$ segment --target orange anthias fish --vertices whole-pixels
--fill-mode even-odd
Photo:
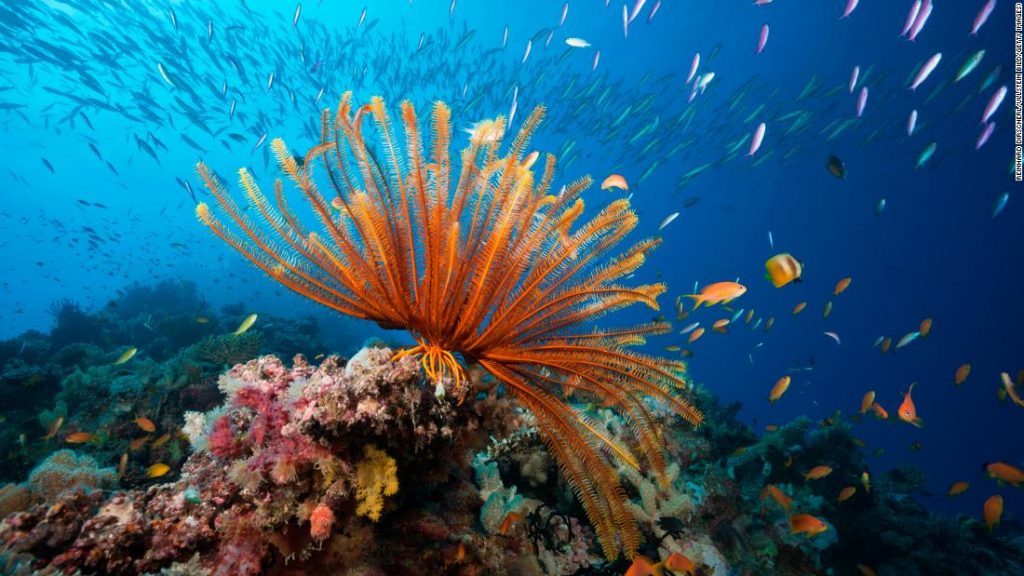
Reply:
[[[156,440],[152,443],[152,448],[155,449],[160,447],[167,443],[171,438],[170,431],[162,435]]]
[[[789,518],[790,530],[792,534],[806,534],[809,539],[828,530],[828,524],[819,518],[808,514],[795,514]]]
[[[804,300],[801,302],[797,303],[794,307],[791,314],[795,316],[801,312],[806,308],[807,304]]]
[[[873,411],[877,418],[884,420],[889,418],[888,412],[879,404],[876,402],[871,405],[872,412]]]
[[[898,415],[900,419],[917,427],[923,426],[924,422],[917,416],[916,409],[911,396],[915,383],[912,383],[909,389],[904,395],[904,399],[898,410]]]
[[[1004,462],[994,462],[986,465],[985,469],[988,476],[1000,482],[1007,483],[1017,488],[1024,487],[1024,471],[1017,467]]]
[[[616,188],[626,191],[628,191],[629,187],[627,182],[623,176],[618,174],[611,174],[601,184],[601,189],[606,190]]]
[[[852,277],[847,277],[838,281],[834,289],[833,294],[837,296],[843,293],[848,288],[852,281]]]
[[[983,507],[983,516],[985,525],[991,532],[1000,522],[1003,509],[1003,498],[999,495],[993,495],[986,500]]]
[[[871,493],[871,480],[869,472],[865,470],[861,475],[861,483],[867,493]]]
[[[955,375],[954,382],[957,386],[961,385],[966,381],[970,374],[971,370],[971,363],[966,363],[957,368]]]
[[[967,491],[969,487],[969,483],[965,481],[957,481],[951,485],[947,492],[947,496],[956,496],[962,494]]]
[[[81,431],[70,434],[65,437],[65,442],[73,444],[80,444],[89,442],[93,439],[93,435],[88,432]]]
[[[876,394],[874,390],[866,392],[862,399],[860,407],[860,413],[865,414],[871,408],[874,403]]]
[[[156,427],[154,423],[149,419],[144,417],[138,417],[133,421],[139,428],[145,432],[150,433],[155,431]]]
[[[693,343],[698,339],[705,333],[705,329],[702,327],[698,327],[690,333],[688,339],[688,343]]]
[[[791,376],[787,375],[780,378],[775,384],[771,390],[769,397],[769,401],[773,403],[780,399],[790,386],[791,380]]]
[[[857,489],[855,486],[846,486],[838,493],[837,501],[841,503],[847,500],[852,497],[856,493]]]
[[[677,574],[693,574],[694,570],[696,567],[694,562],[686,556],[677,552],[672,552],[662,563],[663,567]]]
[[[747,290],[746,286],[733,282],[717,282],[703,287],[699,294],[690,294],[684,296],[694,299],[694,309],[704,305],[726,304],[743,295]]]
[[[727,333],[727,327],[731,320],[727,318],[723,318],[714,322],[712,329],[716,332],[724,334]]]
[[[786,495],[777,486],[770,484],[764,487],[761,492],[760,497],[763,500],[770,497],[788,513],[792,503],[792,498]]]
[[[931,330],[933,325],[933,321],[932,318],[926,318],[920,323],[919,330],[920,335],[922,338],[927,337]]]
[[[824,465],[818,465],[813,468],[804,475],[805,480],[818,480],[823,478],[829,475],[833,470],[830,466]]]
[[[655,565],[651,559],[645,556],[637,554],[634,558],[633,562],[624,574],[624,576],[651,576],[655,574]]]

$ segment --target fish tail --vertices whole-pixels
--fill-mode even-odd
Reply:
[[[688,294],[683,296],[687,298],[691,298],[695,301],[692,310],[695,310],[701,306],[705,301],[702,295],[698,294]]]

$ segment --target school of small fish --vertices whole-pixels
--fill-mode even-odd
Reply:
[[[462,20],[459,27],[455,0],[447,7],[449,27],[421,30],[404,20],[397,31],[384,31],[374,4],[361,7],[346,24],[335,26],[314,18],[312,0],[273,11],[254,11],[242,0],[242,10],[228,10],[219,3],[111,3],[100,0],[62,0],[58,11],[40,3],[14,3],[0,8],[0,28],[9,40],[4,51],[16,57],[18,81],[5,79],[0,87],[0,111],[5,118],[43,127],[78,144],[89,167],[105,171],[126,191],[127,167],[164,168],[160,161],[171,149],[198,156],[222,149],[268,171],[273,160],[266,140],[295,117],[295,133],[309,142],[319,141],[318,109],[342,87],[382,94],[386,100],[446,100],[456,106],[471,139],[498,139],[480,119],[506,112],[511,126],[519,108],[549,102],[549,120],[563,174],[593,163],[606,169],[600,194],[654,193],[652,174],[671,174],[676,183],[648,231],[670,236],[687,226],[686,210],[696,205],[699,195],[678,202],[675,195],[734,164],[753,170],[767,162],[785,162],[797,155],[814,154],[816,169],[838,187],[853,180],[857,163],[846,164],[840,152],[801,149],[801,137],[838,149],[889,143],[907,153],[906,171],[927,171],[964,146],[978,152],[1010,121],[1009,88],[1003,68],[972,43],[996,10],[997,0],[986,0],[950,47],[921,54],[914,70],[896,70],[865,61],[836,63],[838,83],[822,70],[788,93],[754,73],[728,94],[715,66],[724,46],[717,44],[678,56],[679,73],[646,74],[627,84],[603,63],[616,47],[576,31],[581,19],[604,16],[595,8],[575,2],[556,3],[527,31],[507,23],[488,37]],[[853,276],[840,278],[812,302],[805,292],[775,311],[737,307],[757,292],[791,291],[808,277],[825,282],[792,253],[775,250],[775,236],[768,232],[772,256],[764,261],[767,282],[713,277],[675,300],[679,342],[664,349],[690,358],[695,348],[744,328],[768,334],[779,320],[807,326],[816,314],[800,315],[810,303],[826,322],[841,310]],[[120,205],[123,214],[110,215],[113,200],[93,192],[74,201],[74,208],[97,218],[86,223],[60,220],[43,211],[18,223],[24,227],[46,225],[81,258],[82,270],[105,280],[96,285],[97,294],[140,276],[158,277],[163,264],[149,246],[168,246],[188,261],[194,254],[192,242],[173,231],[145,232],[132,206]],[[894,420],[923,427],[912,394],[930,395],[932,383],[863,395],[858,414],[891,419],[881,403],[898,405]],[[910,48],[945,7],[930,0],[897,1],[889,9],[893,36],[898,32]],[[784,56],[787,22],[771,20],[745,32],[744,52],[760,61]],[[903,355],[926,345],[934,321],[927,317],[917,326],[891,326],[873,344],[882,354]],[[621,35],[627,42],[680,6],[636,0],[622,4]],[[796,366],[776,380],[768,394],[770,404],[785,404],[805,383],[813,364]],[[129,154],[118,154],[97,137],[94,122],[122,123]],[[963,141],[935,140],[934,122],[970,110],[971,121],[958,129]],[[1008,404],[1024,407],[1018,391],[1021,381],[1004,372],[970,379],[990,378]],[[828,529],[825,520],[794,513],[788,517],[792,532],[812,537]],[[168,182],[180,206],[203,194],[186,172]],[[61,157],[32,151],[31,165],[53,176],[72,167]],[[986,193],[983,211],[995,219],[1007,210],[1011,192]],[[1018,487],[1022,480],[1020,469],[994,462],[990,476]],[[861,344],[834,329],[814,329],[839,351]],[[1002,499],[995,495],[984,504],[984,522],[994,530],[1002,515]],[[114,246],[135,245],[144,264],[133,270],[119,259]],[[62,437],[70,445],[104,441],[104,431],[74,431]],[[24,165],[7,165],[10,180],[31,189],[34,177]],[[141,449],[158,427],[140,415],[133,422],[144,434],[129,451]],[[41,116],[30,116],[30,98],[39,91],[54,99]],[[860,17],[859,0],[848,0],[835,12],[839,21]],[[966,386],[973,366],[965,360],[952,371],[955,387]],[[117,367],[146,352],[130,347],[108,363]],[[808,469],[807,480],[824,479],[833,469],[820,464]],[[249,314],[232,334],[242,335],[257,323],[258,314]],[[147,475],[156,479],[171,472],[167,464],[153,463]],[[752,5],[770,20],[772,0],[755,0]],[[846,486],[836,498],[841,502],[860,497],[856,487]],[[60,283],[59,271],[39,262],[45,279]],[[767,494],[789,511],[785,494],[773,486]],[[583,140],[600,144],[600,156],[581,152]],[[871,198],[876,216],[886,211],[886,197]],[[63,420],[56,420],[44,439],[57,439]],[[119,21],[118,27],[89,27],[90,20]],[[619,33],[619,9],[605,5]],[[966,481],[949,487],[950,496],[966,492]],[[669,561],[685,570],[686,557],[679,557]],[[241,281],[232,273],[213,282]],[[170,200],[159,211],[176,210]]]

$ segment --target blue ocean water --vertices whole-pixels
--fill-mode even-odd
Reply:
[[[692,345],[691,376],[723,400],[743,403],[742,417],[758,429],[804,415],[816,420],[855,413],[867,389],[893,414],[911,383],[923,428],[868,417],[855,430],[871,449],[884,448],[872,471],[912,462],[926,471],[930,493],[921,497],[934,510],[978,516],[985,497],[1002,492],[1010,516],[1024,504],[1019,492],[984,478],[983,464],[997,459],[1024,465],[1019,444],[1020,407],[998,399],[999,373],[1021,369],[1022,214],[1012,173],[1012,2],[1001,1],[978,36],[967,35],[982,1],[940,2],[915,43],[898,37],[911,2],[863,1],[848,19],[839,19],[846,2],[777,0],[771,4],[664,2],[649,23],[650,1],[624,38],[620,3],[571,1],[564,25],[557,26],[564,3],[538,0],[505,5],[478,1],[445,2],[379,2],[363,4],[337,1],[306,2],[294,27],[295,5],[266,1],[108,3],[86,1],[8,2],[0,8],[0,27],[11,40],[0,53],[3,199],[3,283],[0,338],[50,326],[49,304],[64,297],[98,308],[125,286],[167,278],[193,280],[215,305],[244,300],[247,310],[284,315],[313,315],[348,344],[383,332],[371,324],[345,320],[294,295],[254,271],[196,221],[192,200],[178,178],[205,199],[192,167],[201,158],[231,182],[234,169],[250,165],[268,190],[277,170],[258,139],[281,136],[299,153],[315,143],[307,124],[349,88],[359,101],[381,93],[392,107],[407,96],[424,109],[435,98],[450,101],[457,127],[508,112],[515,92],[519,119],[535,104],[548,105],[550,118],[533,143],[538,150],[565,151],[560,181],[619,172],[630,182],[642,234],[654,234],[666,215],[681,212],[661,233],[665,243],[636,276],[669,284],[660,312],[673,319],[676,297],[711,282],[739,279],[749,291],[732,305],[776,320],[770,332],[734,324],[726,336],[709,332]],[[804,282],[775,290],[763,277],[765,259],[785,250],[805,264]],[[1005,84],[1011,93],[993,118],[996,132],[984,147],[975,151],[982,112],[994,90]],[[935,319],[932,334],[883,356],[872,344],[881,335],[897,340],[927,318]],[[837,123],[855,117],[857,97],[845,88],[854,65],[871,92],[862,118],[833,138]],[[688,104],[687,75],[694,52],[703,55],[700,74],[715,73],[706,91]],[[764,121],[765,143],[752,159],[728,149]],[[932,76],[916,92],[906,89],[914,69],[938,51],[944,56]],[[957,84],[951,80],[965,59],[983,48],[987,53],[975,72]],[[772,406],[766,399],[773,382],[789,372],[794,380],[787,395]],[[728,312],[700,309],[675,327],[697,320],[707,327]],[[953,501],[943,494],[956,479],[972,482],[972,490]],[[839,181],[824,166],[832,153],[844,161],[847,177]],[[617,195],[595,187],[585,197],[593,210]],[[795,119],[780,119],[799,110],[808,115],[808,128],[787,134]],[[973,372],[962,388],[952,385],[955,369],[970,362]],[[685,342],[685,335],[651,339],[649,351]],[[577,51],[564,47],[565,37],[583,37],[593,46]],[[763,24],[771,28],[763,54],[754,51]],[[918,110],[918,130],[906,136],[906,116]],[[935,156],[918,169],[917,158],[934,141]],[[850,290],[832,297],[835,282],[851,276]],[[680,187],[683,175],[708,163],[713,165]],[[629,318],[640,322],[658,313],[631,309]],[[993,218],[993,204],[1008,192],[1006,209]],[[628,141],[657,118],[658,126],[634,143]],[[626,128],[604,141],[624,112]],[[789,312],[801,300],[809,307],[795,318]],[[416,54],[422,33],[435,42]],[[820,311],[829,299],[835,307],[826,320]],[[821,86],[799,99],[811,81]]]

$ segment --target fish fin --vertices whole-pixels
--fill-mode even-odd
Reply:
[[[791,282],[803,284],[802,277],[798,277],[794,279]]]
[[[912,424],[916,427],[920,428],[924,427],[925,423],[924,420],[919,417],[913,419]]]
[[[683,296],[694,300],[694,305],[692,310],[695,310],[701,306],[704,302],[704,298],[699,294],[688,294]]]

